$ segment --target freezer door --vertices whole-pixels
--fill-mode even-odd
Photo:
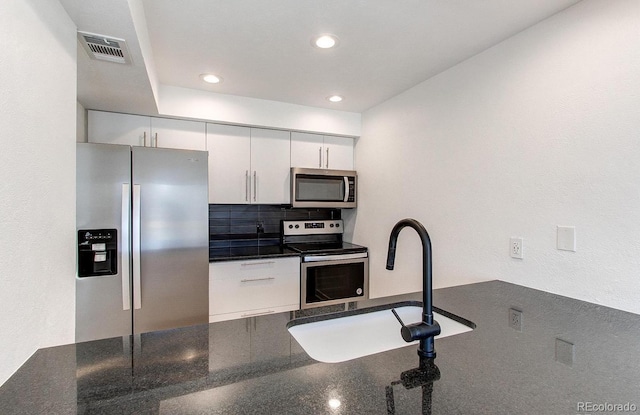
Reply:
[[[208,323],[208,195],[207,152],[169,149],[133,147],[133,208],[132,225],[134,333],[140,333],[204,323]]]
[[[80,278],[76,277],[76,341],[80,342],[117,336],[130,335],[132,331],[131,301],[130,290],[131,281],[130,276],[130,185],[131,169],[130,146],[78,143],[76,152],[77,174],[76,223],[77,229],[117,229],[117,274]]]

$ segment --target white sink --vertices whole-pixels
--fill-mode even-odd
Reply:
[[[342,317],[297,324],[293,321],[288,330],[310,357],[320,362],[333,363],[341,362],[398,348],[417,344],[418,340],[407,344],[402,338],[400,332],[401,327],[390,308],[384,310],[369,312]],[[438,343],[437,339],[472,331],[471,327],[462,323],[434,312],[434,318],[439,324],[441,328],[441,334],[436,336],[436,352]],[[397,307],[396,311],[406,325],[419,322],[422,318],[422,307],[410,305]]]

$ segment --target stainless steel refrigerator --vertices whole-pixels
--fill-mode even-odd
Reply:
[[[78,271],[76,275],[76,341],[85,341],[154,331],[208,322],[208,213],[207,152],[88,143],[77,143],[77,205]]]

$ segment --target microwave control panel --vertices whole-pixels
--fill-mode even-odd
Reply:
[[[356,201],[356,192],[355,177],[348,177],[348,183],[349,189],[348,197],[346,201],[348,202],[352,202],[352,203]]]

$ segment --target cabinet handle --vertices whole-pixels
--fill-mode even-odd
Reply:
[[[249,202],[249,172],[247,169],[245,172],[245,201]]]
[[[147,139],[146,135],[146,131],[144,132],[143,133],[143,146],[146,147],[147,145],[146,143]]]
[[[155,146],[157,149],[158,145],[158,133],[155,133]]]
[[[275,277],[265,277],[265,278],[247,279],[242,279],[241,282],[249,282],[260,281],[275,280]]]
[[[249,317],[262,315],[275,313],[275,310],[269,310],[265,312],[262,312],[242,314],[241,317]]]
[[[241,266],[245,266],[260,265],[274,264],[276,262],[274,261],[263,261],[259,262],[255,262],[245,263],[241,263]]]
[[[327,147],[326,152],[326,167],[328,170],[329,166],[329,147]]]
[[[253,178],[254,190],[253,199],[254,203],[257,199],[257,173],[254,169]]]
[[[319,168],[323,167],[322,166],[322,147],[319,147]]]

